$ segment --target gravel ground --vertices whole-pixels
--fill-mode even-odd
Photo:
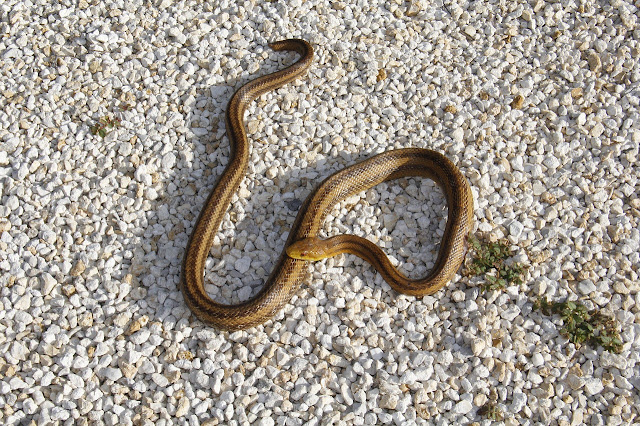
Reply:
[[[0,6],[0,418],[2,424],[281,424],[490,424],[480,408],[493,403],[507,424],[612,425],[638,422],[640,376],[639,191],[640,3],[629,1],[384,1],[226,1],[4,1]],[[476,230],[495,239],[506,238],[527,270],[523,283],[500,291],[481,291],[479,277],[459,276],[447,288],[421,300],[396,294],[369,266],[349,255],[314,264],[300,294],[273,320],[250,330],[229,334],[207,327],[191,316],[177,288],[183,251],[197,214],[229,155],[223,113],[231,92],[255,76],[267,74],[296,60],[296,54],[271,52],[266,42],[289,37],[302,37],[313,43],[318,55],[307,77],[254,101],[247,114],[253,161],[212,250],[206,273],[209,291],[218,301],[235,302],[249,298],[269,274],[301,202],[320,179],[355,161],[395,147],[427,147],[446,153],[469,178],[475,197]],[[411,276],[421,276],[431,267],[445,222],[443,194],[429,180],[408,179],[375,188],[336,207],[324,226],[326,236],[348,231],[374,239]],[[571,298],[616,317],[624,344],[619,354],[571,343],[561,334],[562,320],[531,309],[541,294],[556,302]],[[103,116],[114,121],[114,127],[95,128]]]

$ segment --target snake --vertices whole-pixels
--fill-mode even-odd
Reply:
[[[466,251],[466,239],[473,222],[473,198],[469,184],[459,169],[441,153],[423,148],[401,148],[380,153],[343,169],[328,177],[314,189],[301,206],[287,238],[285,247],[263,287],[250,299],[237,304],[225,304],[214,301],[205,291],[204,282],[205,263],[224,217],[247,171],[250,154],[244,115],[250,103],[263,94],[276,89],[304,75],[312,64],[314,52],[310,43],[300,39],[288,39],[267,44],[273,51],[291,51],[299,54],[299,59],[284,69],[257,78],[243,85],[233,94],[228,103],[225,118],[227,135],[230,142],[230,153],[228,162],[200,212],[188,241],[183,261],[180,288],[187,306],[199,320],[218,329],[232,331],[247,329],[262,324],[275,316],[299,290],[312,262],[343,253],[355,254],[370,263],[393,289],[400,293],[420,297],[435,293],[451,280],[463,263]],[[448,206],[447,221],[434,266],[425,278],[409,279],[397,270],[379,247],[365,238],[346,234],[323,239],[318,236],[327,213],[339,202],[383,182],[409,176],[429,177],[442,188]]]

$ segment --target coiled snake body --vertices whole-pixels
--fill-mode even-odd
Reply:
[[[206,202],[197,221],[186,249],[180,286],[187,305],[196,316],[204,322],[225,330],[239,330],[261,324],[275,315],[297,291],[307,266],[307,260],[314,260],[342,253],[356,254],[371,263],[391,286],[399,292],[411,295],[422,296],[434,293],[447,283],[461,266],[465,252],[465,240],[473,221],[473,199],[468,183],[457,167],[441,154],[427,149],[411,148],[388,151],[344,169],[326,179],[306,200],[298,214],[285,245],[287,252],[281,254],[263,288],[251,299],[236,305],[226,305],[215,302],[206,293],[204,287],[204,267],[211,246],[232,198],[246,172],[249,159],[249,147],[243,120],[247,105],[262,94],[280,87],[306,73],[312,61],[313,49],[305,40],[291,39],[268,44],[275,51],[296,51],[301,57],[297,62],[282,70],[253,80],[236,91],[229,102],[226,115],[226,126],[231,148],[229,163]],[[421,176],[431,178],[443,188],[449,207],[446,227],[434,268],[426,278],[412,281],[400,274],[378,247],[367,239],[351,235],[340,235],[323,241],[316,236],[327,213],[333,205],[348,197],[385,181],[407,176]]]

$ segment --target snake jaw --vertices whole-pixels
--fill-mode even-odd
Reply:
[[[322,240],[316,237],[312,237],[308,238],[304,238],[293,243],[285,249],[288,256],[294,259],[312,261],[318,261],[327,257],[322,250],[319,249],[318,243],[322,243]]]
[[[307,253],[298,249],[298,242],[300,241],[297,241],[292,244],[286,248],[286,252],[288,256],[294,259],[303,260],[304,260],[304,257]]]

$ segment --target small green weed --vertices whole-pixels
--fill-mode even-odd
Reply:
[[[98,135],[103,138],[109,133],[108,128],[113,128],[119,126],[121,121],[120,118],[111,118],[107,116],[104,116],[96,123],[90,127],[90,132],[94,135]]]
[[[544,315],[559,314],[565,324],[560,333],[576,344],[582,344],[586,342],[592,345],[599,345],[611,352],[620,352],[623,344],[617,330],[617,325],[614,319],[601,313],[597,310],[588,311],[586,307],[580,303],[571,301],[559,302],[548,302],[545,297],[537,300],[534,304],[534,309],[543,311]]]
[[[521,284],[524,270],[524,266],[519,263],[514,263],[508,266],[505,264],[505,260],[514,255],[513,254],[507,242],[502,241],[496,242],[481,242],[475,235],[469,234],[467,241],[476,255],[468,269],[475,275],[485,274],[486,279],[486,283],[481,286],[484,291],[503,289],[510,284]]]
[[[495,421],[499,421],[503,420],[503,413],[501,409],[493,402],[489,402],[484,405],[478,410],[478,415],[482,416],[488,419]]]

